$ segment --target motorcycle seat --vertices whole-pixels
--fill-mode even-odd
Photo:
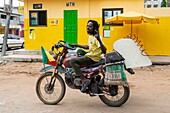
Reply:
[[[97,67],[97,66],[105,64],[105,59],[101,59],[100,61],[96,63],[89,66],[90,67]]]

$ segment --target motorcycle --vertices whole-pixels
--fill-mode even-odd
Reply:
[[[133,70],[131,69],[127,69],[124,63],[124,59],[123,58],[119,59],[121,55],[114,51],[106,54],[104,59],[103,59],[99,62],[90,66],[85,66],[87,67],[82,66],[81,69],[82,72],[85,77],[91,80],[90,84],[83,93],[89,94],[91,96],[99,96],[102,102],[109,106],[114,107],[118,107],[122,105],[128,100],[130,93],[130,88],[128,84],[125,72],[126,69],[129,72],[129,73],[134,74]],[[36,93],[40,100],[44,103],[50,105],[58,104],[63,98],[65,96],[66,88],[66,84],[71,88],[80,90],[82,86],[81,80],[80,77],[75,74],[74,69],[70,66],[69,62],[72,58],[79,57],[75,55],[67,55],[69,54],[68,50],[75,50],[76,48],[71,46],[68,42],[60,40],[57,44],[55,44],[52,48],[53,52],[55,50],[62,49],[62,51],[59,51],[54,54],[53,57],[56,60],[50,65],[46,66],[41,70],[42,74],[38,79],[36,83]],[[62,79],[64,78],[65,80]]]

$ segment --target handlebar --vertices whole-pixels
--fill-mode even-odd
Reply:
[[[72,46],[71,45],[71,44],[65,41],[61,40],[59,40],[58,43],[53,46],[52,45],[52,50],[53,52],[54,48],[59,49],[61,47],[63,47],[67,49],[74,50],[77,48]]]

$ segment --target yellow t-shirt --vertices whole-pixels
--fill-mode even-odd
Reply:
[[[89,35],[88,44],[89,48],[89,52],[85,55],[88,57],[92,59],[93,61],[98,62],[102,59],[101,58],[105,57],[104,56],[104,53],[103,55],[100,47],[100,44],[96,38],[92,35]]]

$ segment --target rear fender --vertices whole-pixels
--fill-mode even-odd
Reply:
[[[47,66],[43,68],[39,71],[42,72],[46,72],[47,71],[55,68],[55,66]],[[58,72],[62,74],[66,72],[66,69],[64,67],[60,66],[59,65],[57,69],[58,71]]]

